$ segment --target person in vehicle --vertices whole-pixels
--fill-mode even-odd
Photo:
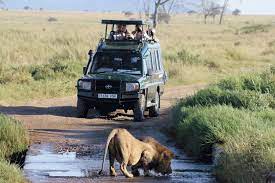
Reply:
[[[134,39],[133,35],[129,32],[128,33],[127,26],[126,25],[122,25],[122,34],[123,32],[124,39]]]
[[[116,31],[111,31],[110,34],[109,39],[116,40],[123,40],[124,38],[122,30],[122,25],[121,24],[117,24],[116,27]]]
[[[159,42],[159,41],[155,34],[156,34],[156,32],[154,28],[151,28],[146,31],[147,35],[151,38],[148,40],[156,41],[154,42]]]
[[[118,24],[116,26],[116,31],[111,31],[110,34],[109,39],[116,40],[120,40],[133,39],[133,37],[128,31],[126,25]]]
[[[143,33],[144,33],[141,27],[141,25],[137,25],[136,24],[135,29],[132,33],[132,35],[133,35],[135,40],[141,40],[143,37]]]
[[[149,40],[151,39],[145,31],[143,31],[141,25],[137,25],[136,24],[135,29],[132,33],[133,36],[135,40],[143,40],[141,39]]]

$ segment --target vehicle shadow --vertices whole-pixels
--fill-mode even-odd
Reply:
[[[72,106],[65,106],[47,107],[43,107],[25,106],[0,106],[0,113],[2,113],[8,115],[51,115],[65,117],[76,117],[76,107]]]
[[[77,118],[76,111],[76,107],[74,106],[63,106],[47,107],[27,106],[0,106],[0,113],[2,113],[8,115],[50,115],[62,117],[68,117]],[[121,112],[122,111],[115,112],[109,115],[103,116],[100,115],[93,110],[90,110],[88,115],[87,118],[90,119],[98,118],[107,120],[124,121],[131,120],[132,117],[133,119],[133,115]]]

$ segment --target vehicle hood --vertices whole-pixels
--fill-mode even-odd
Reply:
[[[83,76],[82,79],[86,79],[99,80],[116,80],[130,82],[136,82],[143,76],[139,75],[134,75],[119,73],[101,73],[99,74],[94,74]]]

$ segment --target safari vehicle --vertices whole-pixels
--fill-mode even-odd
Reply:
[[[89,60],[87,66],[83,68],[83,77],[77,81],[77,111],[78,117],[86,117],[89,109],[93,108],[100,112],[101,115],[105,115],[118,109],[124,109],[125,113],[128,110],[133,110],[134,118],[135,121],[140,121],[144,120],[144,112],[149,110],[149,117],[156,117],[159,115],[160,107],[160,97],[164,91],[164,86],[167,80],[166,74],[163,67],[162,61],[160,44],[156,41],[143,39],[139,40],[115,40],[108,38],[108,28],[111,24],[111,31],[114,31],[114,26],[119,24],[122,25],[141,25],[143,30],[144,25],[143,21],[123,20],[102,20],[102,24],[106,24],[105,37],[101,39],[94,54],[90,49],[89,56]]]

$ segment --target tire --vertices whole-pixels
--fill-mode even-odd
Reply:
[[[144,119],[145,103],[145,96],[146,95],[142,94],[139,99],[136,103],[133,110],[134,116],[134,121],[139,122],[143,121]]]
[[[155,103],[157,104],[149,108],[149,116],[152,117],[158,117],[160,113],[160,97],[159,92],[156,92],[155,97]]]
[[[86,118],[87,116],[87,115],[89,108],[88,104],[82,99],[78,98],[77,103],[77,117],[80,118]]]

